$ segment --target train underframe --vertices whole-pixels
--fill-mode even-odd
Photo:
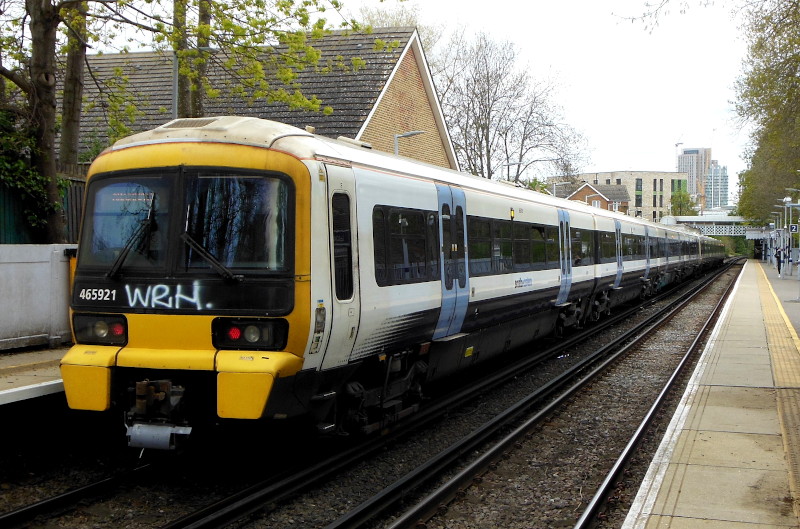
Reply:
[[[309,417],[319,432],[333,434],[356,432],[367,434],[379,431],[417,411],[424,398],[426,386],[543,336],[553,334],[558,337],[573,329],[611,314],[613,308],[634,299],[650,297],[670,283],[681,280],[696,270],[676,269],[665,273],[654,273],[647,279],[637,278],[638,285],[615,289],[610,287],[598,289],[547,310],[469,332],[418,344],[390,354],[376,355],[346,366],[325,372],[309,371],[276,380],[264,414],[265,419],[279,419],[297,416]],[[115,396],[126,404],[125,420],[130,445],[138,447],[174,448],[181,438],[187,436],[198,422],[214,414],[216,392],[215,373],[188,371],[144,371],[119,368],[115,373],[115,387],[124,389]]]

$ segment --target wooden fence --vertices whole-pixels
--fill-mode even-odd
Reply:
[[[0,184],[0,244],[28,244],[33,242],[32,230],[25,216],[19,192],[4,185]],[[83,195],[88,164],[77,164],[69,166],[62,166],[58,168],[59,176],[68,180],[69,184],[62,201],[63,211],[65,218],[67,243],[78,243],[79,225],[83,208]]]

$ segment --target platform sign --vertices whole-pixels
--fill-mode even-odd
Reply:
[[[798,233],[798,224],[790,224],[789,229],[790,227],[790,233]]]

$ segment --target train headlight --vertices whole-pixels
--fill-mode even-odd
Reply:
[[[285,348],[288,332],[288,321],[281,319],[250,319],[228,318],[216,318],[212,323],[212,344],[219,349],[234,349],[279,350]]]
[[[259,341],[261,337],[261,329],[256,325],[248,325],[244,331],[244,337],[247,342],[251,343],[255,343]]]
[[[119,315],[77,314],[73,314],[73,327],[77,342],[82,344],[105,345],[125,345],[127,342],[127,319],[123,316]]]
[[[109,329],[107,322],[103,321],[99,321],[94,324],[94,335],[99,338],[103,339],[107,337]]]

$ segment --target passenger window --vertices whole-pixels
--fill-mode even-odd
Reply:
[[[375,273],[376,281],[379,286],[385,286],[389,284],[387,274],[386,242],[385,238],[386,234],[386,224],[384,211],[377,207],[373,211],[373,241],[374,251]]]
[[[426,254],[426,224],[422,212],[410,210],[393,210],[390,214],[389,220],[390,244],[389,248],[390,266],[392,282],[406,282],[427,279]]]
[[[341,193],[335,193],[331,200],[331,209],[333,236],[334,281],[337,299],[342,300],[352,299],[353,293],[352,240],[350,214],[350,201],[348,195]]]

